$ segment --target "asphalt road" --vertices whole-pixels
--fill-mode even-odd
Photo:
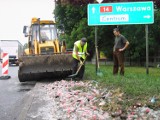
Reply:
[[[21,112],[21,109],[24,104],[27,97],[28,95],[29,97],[30,92],[34,87],[36,83],[37,82],[30,82],[20,83],[18,79],[18,67],[16,66],[11,66],[13,67],[9,67],[9,74],[7,75],[11,76],[11,78],[6,80],[0,80],[0,120],[16,120],[16,116]],[[0,66],[0,76],[2,75],[1,68]]]

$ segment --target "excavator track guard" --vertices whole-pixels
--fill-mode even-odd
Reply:
[[[35,80],[35,81],[39,80],[43,78],[65,78],[69,75],[72,74],[72,55],[70,54],[55,54],[53,55],[44,55],[26,56],[22,56],[20,59],[19,69],[18,74],[19,80],[20,82],[31,81]]]

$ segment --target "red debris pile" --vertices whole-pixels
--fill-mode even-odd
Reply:
[[[160,119],[160,111],[154,111],[151,109],[147,107],[138,104],[137,106],[124,112],[122,109],[122,104],[119,103],[123,102],[123,93],[120,89],[110,90],[102,88],[101,89],[96,81],[83,82],[85,81],[70,81],[60,80],[62,81],[57,81],[53,83],[49,83],[48,85],[42,86],[46,89],[47,93],[47,94],[53,102],[54,104],[54,108],[53,106],[52,111],[54,118],[54,119],[69,120],[109,120],[114,118],[117,119],[127,120],[138,119],[151,119],[156,120]]]
[[[80,119],[87,120],[99,120],[110,119],[111,117],[108,112],[104,111],[97,106],[95,106],[97,102],[98,103],[99,101],[99,106],[103,106],[105,103],[106,102],[99,99],[99,98],[102,94],[100,90],[96,89],[96,86],[94,86],[93,87],[92,82],[86,82],[78,81],[80,82],[72,81],[67,81],[63,80],[61,81],[57,81],[53,83],[51,83],[46,86],[45,86],[48,92],[47,94],[52,98],[55,103],[56,107],[56,110],[54,107],[53,110],[54,114],[60,116],[56,119],[63,119],[76,120]],[[110,93],[105,94],[105,92],[103,92],[103,96],[105,97],[109,97],[110,95],[109,96]]]

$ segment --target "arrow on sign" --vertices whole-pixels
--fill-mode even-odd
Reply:
[[[143,17],[148,19],[152,16],[149,15]]]
[[[95,7],[92,7],[92,12],[94,15],[95,11]]]

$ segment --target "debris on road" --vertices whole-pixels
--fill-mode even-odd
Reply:
[[[118,88],[114,90],[109,89],[105,88],[100,88],[97,82],[95,81],[68,81],[63,80],[59,81],[55,81],[54,83],[45,84],[47,85],[42,84],[42,88],[44,88],[48,97],[52,100],[53,104],[53,108],[51,108],[52,112],[51,112],[53,115],[55,120],[105,120],[109,120],[114,118],[116,120],[121,120],[146,119],[150,119],[155,120],[160,119],[160,111],[155,111],[147,107],[141,105],[141,103],[137,103],[137,105],[132,107],[127,110],[123,110],[123,107],[121,103],[123,100],[124,93]]]

